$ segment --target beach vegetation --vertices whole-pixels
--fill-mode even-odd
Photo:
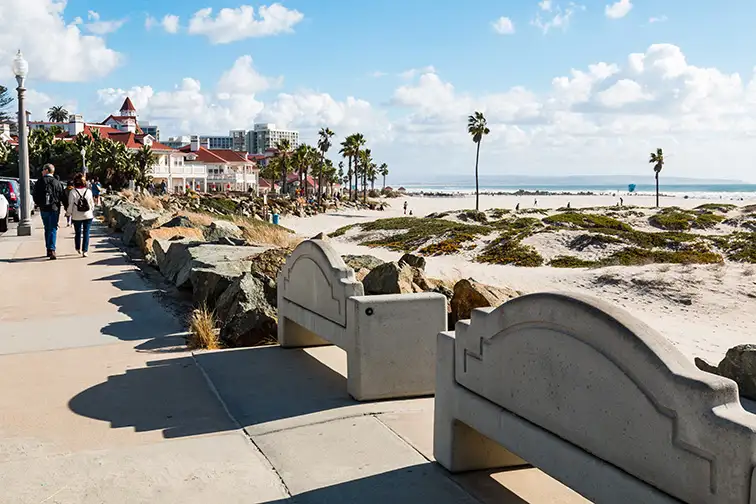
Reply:
[[[485,213],[477,210],[464,210],[457,214],[457,217],[461,220],[466,222],[468,221],[472,221],[484,224],[488,222],[488,218]]]
[[[476,262],[482,263],[528,267],[535,267],[542,266],[544,262],[543,258],[533,247],[522,244],[518,238],[508,234],[504,234],[484,248],[480,254],[475,259]]]
[[[489,227],[456,222],[450,220],[410,217],[387,218],[360,224],[359,225],[362,231],[367,233],[381,231],[402,231],[401,233],[370,239],[360,244],[372,247],[384,247],[392,250],[404,252],[412,252],[426,244],[429,240],[440,237],[461,242],[468,241],[478,236],[485,235],[492,231]]]
[[[509,214],[512,211],[508,209],[496,208],[497,209],[492,209],[488,211],[490,215],[493,220],[498,220]]]
[[[598,265],[598,261],[584,260],[574,256],[562,255],[555,257],[549,262],[549,266],[559,268],[586,268],[595,267]]]
[[[338,237],[342,236],[348,231],[352,229],[359,224],[351,224],[339,228],[336,230],[328,234],[329,237]]]
[[[190,317],[189,324],[189,335],[187,339],[187,347],[190,349],[200,349],[215,350],[221,348],[218,331],[218,326],[214,312],[210,310],[204,305],[193,311]]]
[[[737,208],[737,206],[733,204],[719,203],[705,203],[694,208],[697,210],[712,212],[716,212],[727,213]]]
[[[487,126],[487,122],[483,113],[479,111],[475,111],[474,114],[469,116],[467,130],[476,146],[475,178],[476,192],[476,199],[475,210],[480,211],[479,198],[479,158],[481,141],[484,136],[489,134],[490,130]]]
[[[547,217],[542,220],[545,223],[563,227],[571,227],[585,229],[610,229],[622,231],[633,231],[632,227],[614,218],[596,214],[586,214],[574,212],[565,212]]]

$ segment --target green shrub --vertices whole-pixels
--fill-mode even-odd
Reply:
[[[360,244],[372,247],[385,247],[396,251],[411,252],[422,246],[431,239],[447,235],[449,239],[461,239],[465,237],[465,241],[480,235],[491,233],[491,228],[484,226],[472,225],[441,219],[406,217],[382,219],[366,223],[358,224],[364,232],[391,230],[401,230],[405,232],[367,241]]]
[[[465,210],[456,215],[459,219],[466,222],[468,221],[472,221],[484,224],[488,222],[488,218],[484,212],[473,210]]]
[[[723,216],[710,213],[700,213],[695,219],[692,224],[694,228],[701,229],[708,229],[714,227],[718,224],[725,220],[725,217]]]
[[[696,207],[696,210],[710,211],[714,211],[723,213],[727,213],[732,210],[738,207],[734,204],[716,203],[706,203]]]
[[[573,227],[584,229],[612,229],[622,231],[632,231],[632,227],[614,218],[596,214],[585,214],[573,212],[567,212],[550,216],[543,219],[544,223],[560,226]]]
[[[602,265],[614,265],[633,266],[657,263],[688,264],[708,264],[721,263],[723,260],[722,256],[708,250],[696,249],[692,249],[673,251],[664,251],[652,250],[630,247],[615,253],[601,261]]]
[[[494,264],[533,267],[541,266],[544,261],[542,256],[532,247],[521,244],[519,240],[508,236],[503,236],[485,247],[481,254],[476,257],[476,262]]]
[[[328,234],[329,237],[337,237],[342,236],[348,231],[356,226],[358,224],[349,224],[351,225],[344,226]]]
[[[596,261],[583,260],[573,256],[566,256],[558,256],[554,258],[549,262],[549,266],[557,268],[583,268],[594,267],[600,264]]]
[[[724,244],[721,248],[726,250],[728,259],[739,262],[752,263],[756,263],[756,234],[752,233],[738,232],[731,235],[728,243]]]
[[[688,212],[681,211],[676,208],[669,208],[661,211],[649,218],[649,224],[660,229],[672,231],[686,231],[690,229],[697,216]]]
[[[500,209],[493,209],[489,210],[490,215],[493,220],[498,220],[502,218],[511,212],[511,210],[507,209],[502,209],[498,208]]]

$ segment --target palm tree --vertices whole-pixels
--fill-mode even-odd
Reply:
[[[369,177],[371,166],[375,166],[374,165],[371,154],[371,149],[368,148],[361,151],[359,156],[360,160],[362,180],[363,199],[363,203],[366,203],[367,199],[367,182]]]
[[[382,163],[378,169],[378,173],[383,177],[383,185],[382,190],[385,190],[386,184],[386,178],[389,172],[387,163]]]
[[[652,152],[650,155],[649,163],[654,164],[653,168],[655,173],[656,187],[656,207],[659,208],[659,175],[662,170],[664,163],[664,156],[662,148],[657,148],[656,152]]]
[[[468,132],[472,137],[473,141],[477,144],[476,153],[475,173],[476,193],[476,211],[479,211],[479,180],[478,171],[480,146],[483,136],[487,135],[491,132],[487,126],[487,122],[482,112],[478,111],[468,117]]]
[[[68,121],[69,116],[69,112],[62,106],[53,106],[48,110],[47,115],[49,121],[54,122],[64,122]]]
[[[322,189],[322,184],[323,174],[325,170],[325,155],[331,146],[331,139],[334,135],[334,132],[327,127],[321,128],[319,132],[318,147],[321,153],[321,169],[318,176],[318,204],[321,205],[323,192]]]
[[[152,181],[152,167],[156,164],[157,159],[150,146],[144,145],[141,149],[134,154],[134,159],[137,169],[135,176],[136,183],[143,187],[147,187]]]
[[[350,201],[352,197],[352,174],[353,176],[352,161],[356,157],[355,141],[354,134],[346,137],[344,141],[339,145],[343,146],[339,152],[343,157],[348,159],[348,167],[347,174],[348,178],[349,194]]]
[[[363,134],[359,133],[355,133],[352,140],[354,152],[354,166],[355,186],[354,199],[356,202],[358,195],[357,187],[360,177],[363,173],[360,168],[362,166],[363,157],[362,152],[362,147],[366,144],[366,140]]]
[[[286,194],[286,185],[289,169],[289,159],[291,155],[291,145],[289,140],[284,138],[284,139],[279,140],[275,146],[276,151],[275,157],[279,159],[279,167],[281,174],[281,178],[282,182],[281,187],[281,193],[282,195]]]

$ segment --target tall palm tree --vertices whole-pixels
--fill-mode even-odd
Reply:
[[[389,172],[387,163],[382,163],[378,169],[378,173],[383,177],[383,185],[382,189],[385,190],[386,186],[386,178]]]
[[[656,187],[656,207],[659,208],[659,175],[662,170],[664,163],[664,156],[662,148],[657,148],[656,152],[652,152],[650,155],[649,163],[654,164],[653,168],[655,173]]]
[[[301,143],[294,151],[291,158],[293,170],[299,174],[300,188],[305,188],[308,166],[308,144]]]
[[[367,199],[367,182],[370,174],[371,166],[374,166],[371,153],[371,149],[368,148],[360,151],[360,161],[362,180],[363,199],[363,203],[366,203]]]
[[[487,126],[487,122],[482,112],[478,111],[468,117],[468,132],[472,137],[473,141],[477,144],[476,153],[475,173],[476,195],[476,211],[479,211],[479,178],[478,171],[480,147],[483,136],[487,135],[491,132]]]
[[[68,121],[69,116],[69,112],[62,106],[53,106],[48,110],[47,115],[49,121],[54,122],[64,122]]]
[[[358,197],[358,193],[357,189],[360,178],[360,176],[365,174],[361,170],[362,162],[364,158],[362,149],[366,142],[364,135],[360,133],[356,133],[352,135],[353,139],[354,159],[354,167],[355,183],[354,200],[356,201]]]
[[[326,171],[325,166],[325,155],[331,146],[331,139],[334,135],[334,132],[327,127],[321,128],[318,134],[319,137],[318,142],[318,147],[321,153],[321,168],[318,177],[318,204],[321,205],[323,193],[322,189],[323,173]]]
[[[289,171],[289,164],[291,153],[291,145],[289,139],[284,138],[278,141],[275,146],[276,151],[275,157],[279,159],[279,167],[281,174],[281,193],[282,195],[286,194],[286,184]]]
[[[347,174],[348,178],[349,194],[349,199],[352,200],[352,174],[353,176],[352,162],[356,155],[355,140],[355,135],[351,135],[346,137],[344,141],[340,144],[342,147],[339,152],[343,157],[348,159],[348,167]]]

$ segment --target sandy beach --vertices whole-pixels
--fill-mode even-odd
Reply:
[[[554,291],[581,293],[594,296],[622,307],[665,336],[688,358],[701,357],[717,363],[729,347],[756,340],[756,276],[752,265],[729,262],[722,264],[700,265],[652,264],[645,266],[615,266],[596,268],[523,267],[475,263],[462,254],[427,258],[427,272],[430,276],[452,280],[467,277],[492,285],[506,285],[524,293]],[[283,217],[281,223],[306,238],[321,232],[329,233],[347,225],[404,215],[403,208],[405,200],[415,216],[421,217],[432,213],[475,208],[474,196],[442,197],[410,197],[387,200],[391,207],[384,211],[339,210],[307,218]],[[521,209],[533,209],[537,198],[537,209],[554,209],[570,205],[572,209],[616,205],[620,196],[604,195],[589,196],[555,195],[551,196],[481,196],[481,210],[494,208],[513,209],[519,203]],[[370,254],[385,260],[397,260],[402,254],[382,248],[361,246],[342,236],[329,239],[340,254]],[[756,198],[740,200],[662,197],[660,206],[690,209],[706,203],[728,203],[740,206],[756,204]],[[640,195],[632,196],[623,195],[624,205],[653,208],[655,201],[653,196]]]

